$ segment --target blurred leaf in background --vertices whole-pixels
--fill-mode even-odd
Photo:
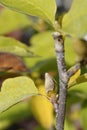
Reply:
[[[21,42],[12,38],[6,37],[1,36],[0,39],[0,52],[9,52],[22,57],[33,57],[34,55],[34,53],[30,51],[29,47]]]
[[[37,58],[33,60],[34,59],[25,59],[26,62],[28,66],[33,68],[37,70],[40,69],[44,72],[43,70],[45,70],[45,73],[50,67],[50,71],[53,68],[57,71],[56,61],[55,56],[54,47],[54,43],[52,37],[52,31],[46,31],[41,33],[40,33],[33,36],[32,36],[30,41],[31,43],[30,50],[34,52],[38,55],[40,55],[40,57],[37,57]],[[70,39],[66,38],[65,43],[65,56],[66,62],[68,67],[69,64],[70,66],[74,64],[76,60],[76,55],[74,51],[73,50],[73,45]],[[51,66],[52,64],[52,67]],[[47,66],[47,69],[46,68]]]
[[[6,34],[19,29],[23,29],[23,28],[31,26],[32,23],[30,19],[29,21],[29,18],[26,16],[22,14],[18,13],[14,11],[12,11],[6,8],[3,8],[0,12],[0,35]]]
[[[4,52],[0,52],[0,71],[4,71],[13,72],[27,72],[28,70],[26,66],[20,57],[17,56],[13,54]]]
[[[86,12],[87,6],[87,1],[85,0],[84,1],[83,3],[83,0],[74,0],[71,7],[70,11],[64,16],[62,23],[62,28],[63,30],[71,35],[75,36],[76,37],[82,38],[87,32],[87,26],[86,28],[87,18],[87,10]]]

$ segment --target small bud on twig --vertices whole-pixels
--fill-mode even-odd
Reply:
[[[48,96],[50,97],[54,95],[56,95],[57,90],[56,86],[56,82],[50,74],[46,73],[45,74],[45,89]]]

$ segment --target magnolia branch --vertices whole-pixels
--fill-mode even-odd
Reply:
[[[56,54],[57,62],[59,77],[59,91],[58,98],[59,96],[58,100],[58,104],[57,101],[55,105],[55,103],[53,103],[56,114],[56,130],[64,130],[64,123],[65,117],[66,105],[67,89],[69,80],[71,76],[77,72],[80,67],[80,64],[78,63],[72,67],[73,68],[68,71],[67,72],[66,67],[64,53],[64,39],[62,35],[58,32],[54,32],[53,34],[53,38],[55,42],[55,50]]]

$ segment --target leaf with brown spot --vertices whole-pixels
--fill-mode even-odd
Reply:
[[[1,52],[0,55],[0,71],[4,71],[7,70],[11,72],[24,72],[28,70],[21,58],[13,54],[4,52]]]
[[[16,77],[22,75],[23,72],[29,72],[28,68],[26,66],[20,57],[17,56],[13,54],[4,52],[0,52],[0,86],[1,86],[4,80],[8,78]]]

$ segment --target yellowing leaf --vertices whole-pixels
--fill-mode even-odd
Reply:
[[[69,86],[75,86],[75,85],[78,85],[82,83],[84,83],[87,82],[87,73],[83,74],[83,75],[79,76],[80,73],[79,73],[80,70],[76,73],[76,76],[77,78],[76,79],[74,77],[71,77],[71,79],[70,79],[71,81],[69,82]],[[74,78],[75,80],[72,79]],[[73,82],[72,82],[73,81]]]
[[[70,79],[68,85],[69,87],[73,85],[73,84],[80,75],[81,74],[81,70],[79,69]],[[71,69],[72,69],[72,68],[71,67]]]
[[[36,118],[36,119],[44,128],[49,129],[52,127],[53,123],[53,109],[52,105],[46,97],[42,96],[34,96],[36,97],[32,97],[31,104],[31,108],[33,113]],[[44,94],[42,95],[46,95],[45,91],[44,86],[40,86],[39,89],[39,93]]]
[[[19,76],[21,77],[11,78],[10,78],[4,81],[1,88],[0,97],[0,112],[4,111],[13,105],[19,102],[24,99],[29,97],[38,93],[38,92],[32,80],[29,78],[25,76]]]
[[[0,4],[1,3],[6,6],[12,9],[16,10],[25,14],[36,16],[37,16],[44,19],[45,20],[51,23],[52,24],[54,23],[56,10],[56,1],[54,0],[49,1],[51,0],[0,0]]]
[[[63,18],[62,25],[62,29],[67,32],[75,36],[80,37],[84,36],[87,32],[87,10],[86,12],[87,8],[87,0],[82,1],[84,0],[74,0],[72,6],[70,10]]]

